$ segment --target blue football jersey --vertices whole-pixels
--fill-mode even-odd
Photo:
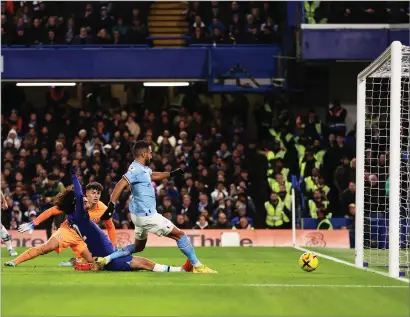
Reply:
[[[141,164],[135,161],[129,166],[128,172],[122,176],[130,183],[132,198],[129,207],[130,212],[131,212],[137,216],[151,216],[157,214],[156,206],[156,202],[155,191],[151,181],[152,170],[149,167],[141,165]]]
[[[76,231],[79,236],[83,239],[92,255],[96,257],[103,257],[115,252],[115,248],[109,239],[104,233],[93,221],[89,219],[88,213],[84,209],[83,196],[84,196],[82,191],[81,186],[75,174],[73,174],[72,178],[76,200],[75,213],[68,215],[68,221],[70,226]]]

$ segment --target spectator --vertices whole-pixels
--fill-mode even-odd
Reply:
[[[210,34],[214,34],[214,36],[221,36],[225,33],[226,29],[224,25],[215,17],[216,18],[213,18],[211,23],[209,26],[209,32]],[[218,32],[215,33],[215,29],[218,29]]]
[[[309,209],[310,217],[315,219],[319,218],[317,213],[320,206],[322,206],[327,209],[329,205],[329,202],[325,199],[324,198],[320,190],[315,190],[313,193],[313,199],[308,200],[308,207]],[[328,214],[327,217],[332,217],[332,214]]]
[[[191,197],[187,194],[186,193],[183,197],[183,200],[182,205],[180,210],[180,214],[186,216],[191,223],[192,224],[191,228],[194,224],[194,220],[197,218],[198,212],[193,203],[192,202]]]
[[[46,40],[45,39],[44,44],[52,45],[56,45],[59,44],[58,39],[57,41],[56,35],[54,30],[49,30],[48,33]]]
[[[176,219],[175,224],[178,228],[183,230],[187,229],[191,229],[192,227],[183,214],[178,214]]]
[[[199,211],[197,212],[203,212],[201,211],[207,208],[208,208],[208,204],[209,204],[208,200],[209,200],[207,195],[205,193],[201,193],[199,196],[199,201],[197,210]]]
[[[347,116],[347,110],[341,106],[340,101],[338,100],[334,100],[330,107],[327,117],[327,121],[329,128],[329,132],[339,134],[343,137],[346,135],[346,125],[345,121]]]
[[[202,32],[201,28],[196,28],[194,34],[190,39],[190,43],[193,44],[205,44],[210,42],[209,38]]]
[[[132,25],[129,31],[130,33],[128,37],[129,37],[131,43],[138,44],[142,44],[146,42],[146,38],[148,33],[145,24],[139,19],[135,19],[132,21]]]
[[[80,34],[75,36],[74,41],[73,39],[73,44],[77,45],[81,45],[92,44],[92,40],[90,36],[88,36],[87,28],[83,27],[80,29]]]
[[[356,200],[356,186],[354,182],[349,182],[348,188],[347,188],[341,193],[340,200],[341,211],[339,215],[340,216],[342,216],[348,214],[350,204],[354,204]]]
[[[44,37],[44,30],[41,28],[40,21],[38,18],[33,19],[33,23],[30,31],[31,41],[29,41],[33,44],[37,45],[43,43]]]
[[[66,24],[64,32],[65,43],[70,44],[72,43],[75,36],[75,28],[74,21],[73,17],[69,17]]]
[[[226,213],[220,212],[217,216],[217,220],[216,224],[211,228],[216,229],[231,229],[232,227],[230,223],[225,214]]]
[[[206,219],[206,217],[204,215],[200,215],[198,218],[198,220],[193,228],[194,229],[198,229],[202,230],[206,229],[210,229],[208,222]]]
[[[96,40],[96,44],[100,44],[107,45],[112,43],[112,41],[109,35],[106,30],[107,29],[102,29],[98,32]]]
[[[248,218],[246,217],[241,217],[239,221],[232,229],[237,230],[235,229],[246,230],[254,230],[250,223],[249,225]]]
[[[167,196],[166,195],[163,199],[163,204],[157,207],[158,211],[161,214],[165,214],[163,213],[168,212],[171,214],[171,219],[169,220],[175,221],[177,213],[176,212],[176,208],[172,205],[171,200],[171,198]]]
[[[336,169],[334,178],[335,182],[335,185],[339,192],[340,193],[346,189],[349,185],[350,181],[354,180],[355,175],[355,171],[351,168],[349,159],[346,155],[342,160],[342,165],[339,165]]]
[[[196,16],[195,17],[195,21],[192,25],[192,27],[195,31],[198,27],[200,29],[202,33],[205,33],[205,30],[206,26],[199,15],[198,15]]]
[[[24,45],[28,44],[28,39],[25,28],[23,24],[19,25],[17,25],[16,32],[16,36],[14,36],[14,39],[13,44],[18,45]]]
[[[221,182],[219,182],[216,187],[214,191],[211,194],[212,203],[214,204],[219,202],[220,200],[224,200],[227,196],[228,198],[228,193],[223,183]]]
[[[120,37],[122,37],[126,36],[128,31],[128,27],[125,25],[124,24],[123,20],[120,16],[119,18],[118,16],[116,25],[112,28],[112,32],[114,35],[116,31],[117,32],[119,33]]]
[[[107,8],[106,6],[102,6],[100,9],[100,17],[97,28],[97,31],[99,31],[103,29],[108,30],[112,30],[114,24],[114,20],[113,17],[108,14]]]
[[[317,213],[318,217],[318,223],[317,230],[333,230],[333,228],[332,224],[328,218],[327,211],[326,213],[326,208],[323,204],[319,204],[321,205],[318,205],[318,209]]]
[[[265,202],[266,218],[266,227],[270,229],[279,229],[283,228],[286,224],[290,222],[289,218],[287,216],[284,212],[284,204],[280,200],[276,192],[271,192],[269,201]]]
[[[234,226],[238,223],[240,222],[240,218],[242,217],[246,217],[248,221],[248,223],[253,224],[253,219],[248,216],[246,208],[246,205],[243,204],[239,202],[238,204],[237,202],[237,216],[236,216],[231,219],[231,223],[233,227]]]

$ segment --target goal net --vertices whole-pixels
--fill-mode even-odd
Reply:
[[[358,75],[357,126],[357,182],[356,203],[357,207],[356,222],[356,265],[379,270],[388,270],[390,277],[409,277],[410,254],[410,217],[410,105],[409,94],[410,48],[402,45],[398,42],[394,42],[382,55]]]

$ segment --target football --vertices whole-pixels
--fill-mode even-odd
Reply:
[[[302,254],[298,262],[301,269],[307,272],[311,272],[316,270],[319,264],[319,261],[317,257],[314,253],[310,252],[305,252],[307,253]]]

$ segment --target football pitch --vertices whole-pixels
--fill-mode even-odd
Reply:
[[[320,264],[317,271],[310,273],[302,271],[298,265],[298,259],[302,252],[291,248],[197,248],[197,253],[202,262],[217,270],[219,274],[166,273],[138,272],[77,272],[70,268],[61,268],[56,265],[64,260],[68,260],[72,255],[71,250],[59,255],[53,253],[43,256],[14,268],[4,267],[4,262],[11,259],[6,250],[2,248],[2,268],[1,281],[2,285],[1,316],[8,316],[409,316],[409,301],[410,295],[409,284],[383,276],[319,258]],[[177,248],[148,248],[140,254],[162,264],[181,265],[185,259]]]

